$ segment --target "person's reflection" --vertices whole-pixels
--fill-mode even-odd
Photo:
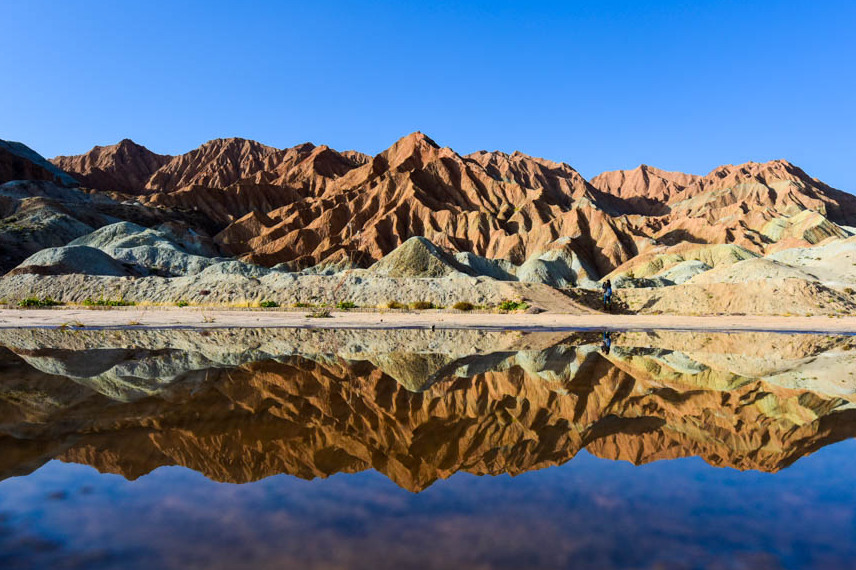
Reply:
[[[611,343],[612,342],[611,338],[611,334],[608,330],[603,332],[601,349],[603,353],[608,355],[610,353]]]

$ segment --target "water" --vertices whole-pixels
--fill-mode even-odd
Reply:
[[[673,332],[612,334],[451,331],[323,331],[278,329],[194,331],[0,331],[0,432],[0,568],[848,568],[854,566],[856,522],[855,338],[817,335],[679,333]]]

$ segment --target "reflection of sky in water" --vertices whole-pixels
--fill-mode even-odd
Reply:
[[[415,495],[402,489],[378,473],[339,474],[325,480],[305,481],[283,474],[245,485],[215,483],[188,469],[166,466],[132,483],[117,475],[101,475],[89,467],[52,461],[32,475],[0,481],[0,568],[62,567],[355,568],[414,568],[712,567],[731,568],[762,567],[851,567],[856,559],[856,443],[850,439],[802,458],[789,468],[773,474],[710,467],[698,458],[663,461],[641,466],[595,458],[584,451],[567,464],[512,477],[477,477],[462,472]]]

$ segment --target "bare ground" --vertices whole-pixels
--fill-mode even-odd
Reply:
[[[239,310],[194,308],[133,307],[120,309],[63,308],[59,309],[0,309],[0,328],[42,327],[100,327],[123,328],[141,327],[156,328],[277,327],[353,328],[391,329],[396,328],[458,328],[547,330],[558,329],[762,331],[785,332],[814,332],[856,334],[856,316],[831,317],[821,316],[712,316],[565,314],[547,313],[532,315],[519,313],[499,314],[473,314],[432,311],[397,312],[355,312],[333,311],[330,318],[312,318],[309,311]]]

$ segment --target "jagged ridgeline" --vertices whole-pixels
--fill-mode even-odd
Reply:
[[[309,144],[281,150],[244,139],[216,139],[180,156],[159,155],[129,140],[76,156],[61,156],[48,161],[18,142],[0,146],[0,270],[19,275],[13,287],[0,284],[0,297],[10,297],[23,286],[39,287],[39,279],[22,275],[99,275],[78,258],[109,269],[111,277],[182,278],[205,271],[258,278],[268,267],[280,272],[321,274],[356,268],[372,268],[377,278],[481,278],[510,283],[529,282],[553,288],[596,288],[599,280],[610,277],[618,288],[643,288],[627,295],[630,309],[672,311],[658,290],[679,285],[700,301],[728,283],[734,291],[747,281],[765,281],[770,292],[795,293],[796,311],[851,311],[856,255],[856,197],[826,185],[785,160],[720,167],[705,176],[668,172],[644,165],[629,171],[607,172],[587,181],[571,166],[525,155],[481,151],[463,156],[420,133],[412,133],[376,156]],[[40,258],[27,259],[43,249],[67,247],[74,239],[76,247],[98,248],[125,269],[84,250],[43,252]],[[96,230],[126,221],[108,231],[113,240],[86,238]],[[729,307],[711,306],[710,311],[729,312]],[[816,300],[802,304],[800,296]]]

